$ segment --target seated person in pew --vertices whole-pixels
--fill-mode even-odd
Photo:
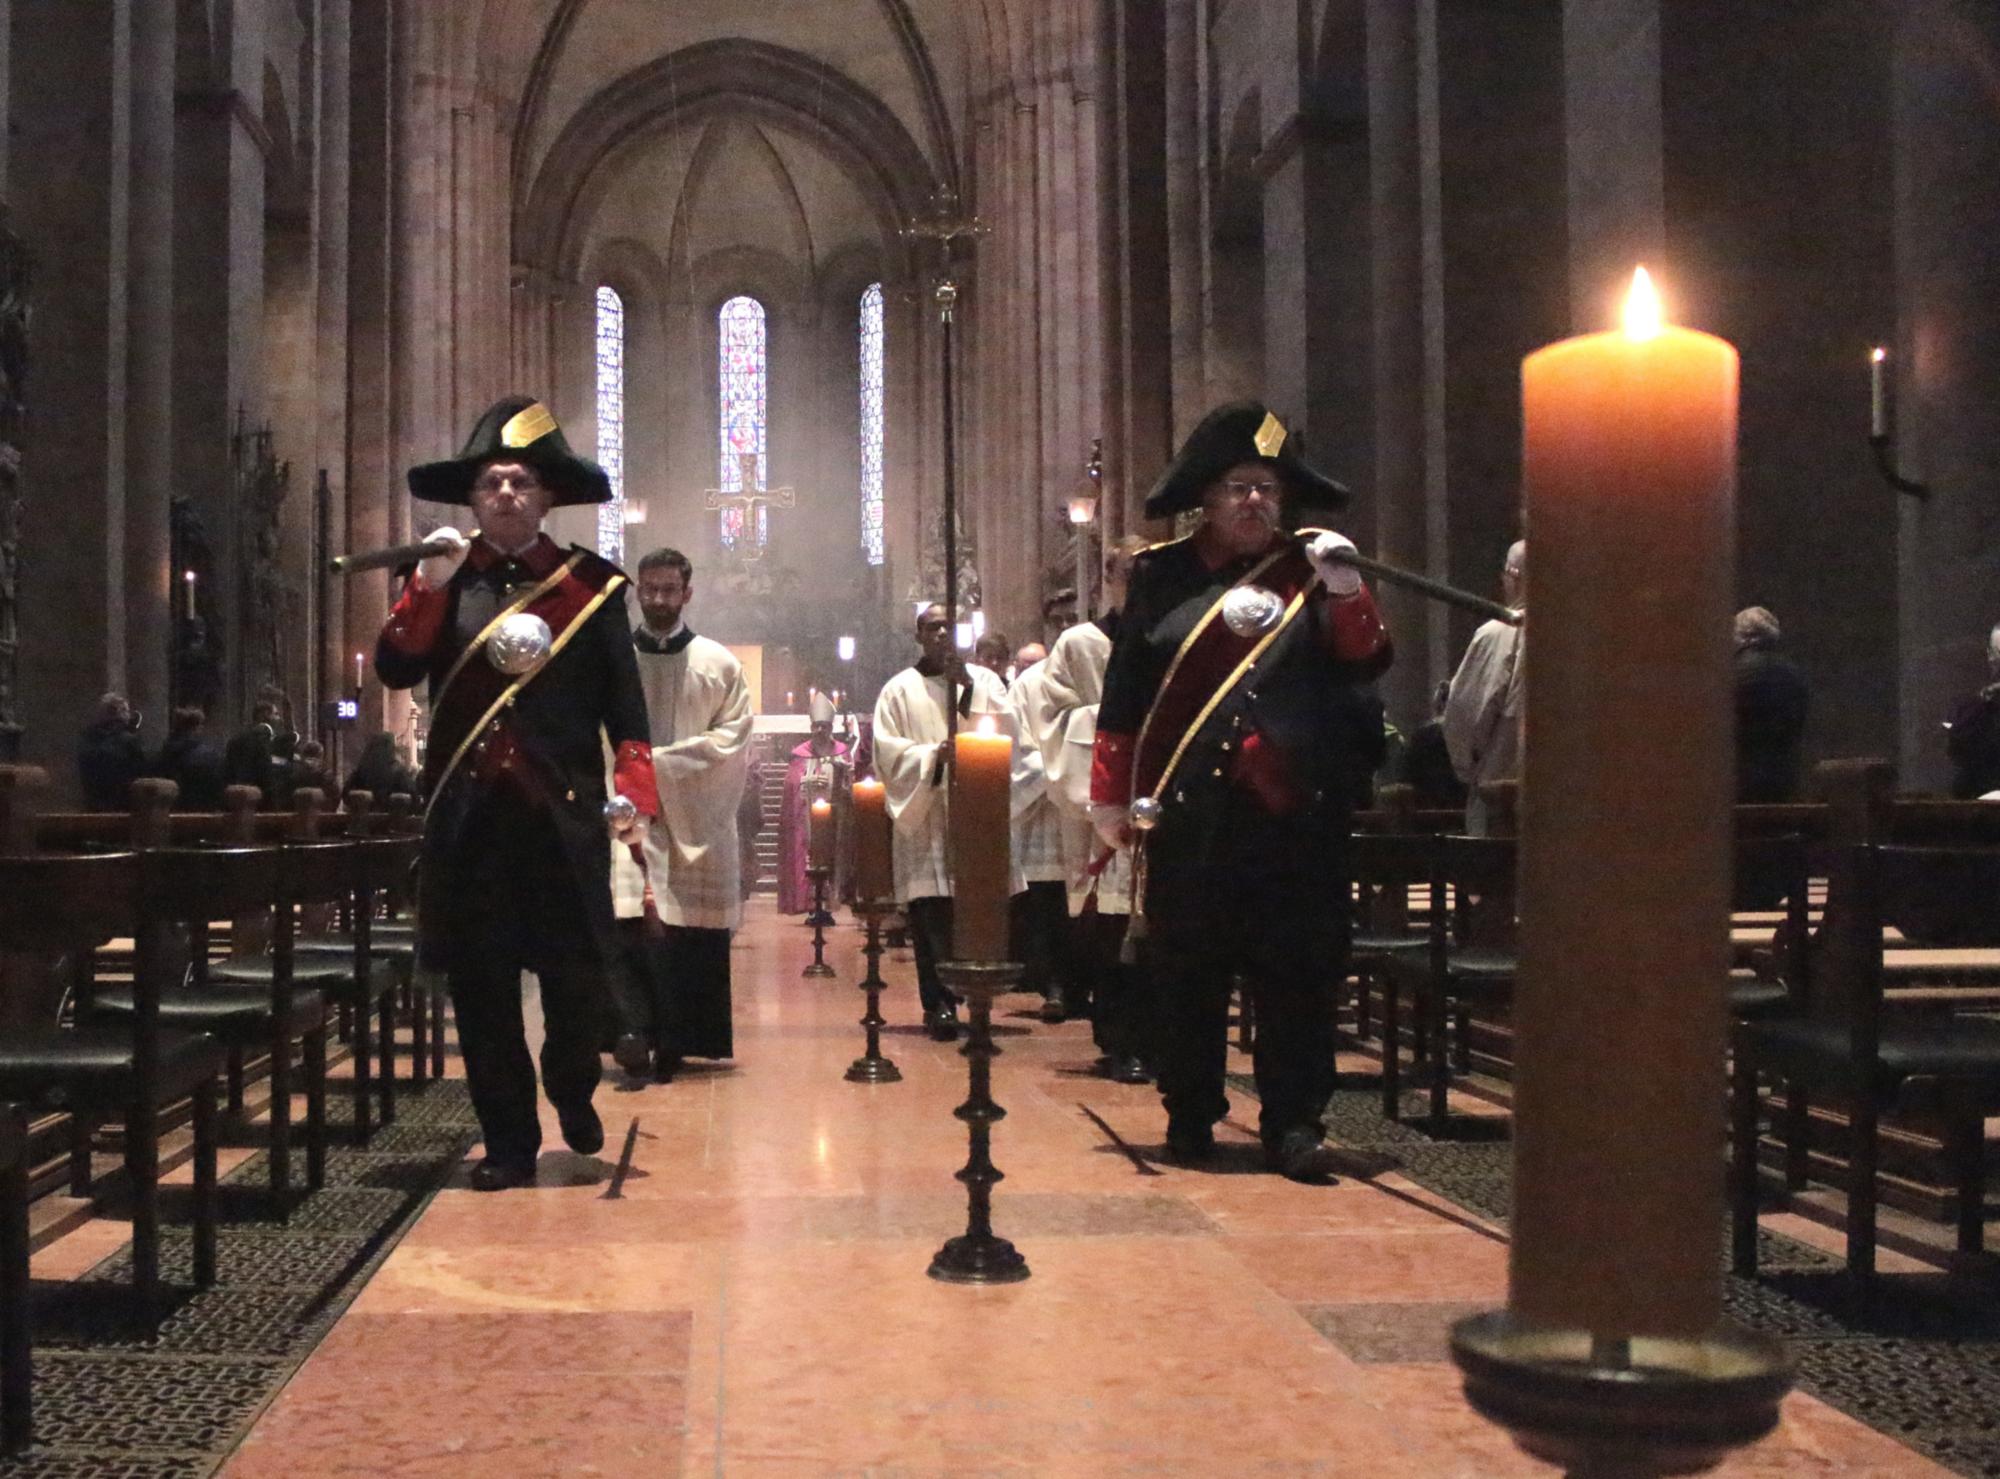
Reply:
[[[1962,701],[1945,725],[1947,752],[1953,766],[1952,796],[1961,799],[1976,799],[2000,792],[2000,624],[1989,632],[1986,657],[1988,683],[1973,695]]]

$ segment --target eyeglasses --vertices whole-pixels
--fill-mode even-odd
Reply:
[[[1221,485],[1223,492],[1231,499],[1240,501],[1246,499],[1253,493],[1260,494],[1267,500],[1278,498],[1282,491],[1281,485],[1274,481],[1259,481],[1255,482],[1232,479],[1224,481]]]

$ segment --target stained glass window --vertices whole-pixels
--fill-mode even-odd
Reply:
[[[596,291],[596,458],[609,476],[614,498],[598,508],[598,545],[601,555],[614,563],[622,563],[624,535],[624,312],[621,297],[612,287],[600,285]]]
[[[727,491],[743,491],[744,456],[756,457],[753,490],[767,487],[767,316],[763,305],[749,296],[737,296],[722,304],[719,314],[720,487]],[[721,536],[724,546],[734,547],[743,534],[743,511],[727,508],[721,512]],[[768,538],[768,509],[759,503],[753,539],[760,549]]]
[[[884,563],[884,495],[883,491],[884,415],[884,296],[880,282],[870,285],[861,296],[859,314],[860,384],[861,524],[862,542],[868,564],[877,565]]]

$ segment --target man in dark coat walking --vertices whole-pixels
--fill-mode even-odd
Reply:
[[[486,1155],[471,1179],[478,1191],[531,1183],[541,1140],[534,1076],[523,1025],[521,973],[538,976],[545,1029],[542,1081],[571,1149],[590,1155],[603,1146],[603,1129],[591,1101],[601,1074],[599,1047],[615,941],[606,828],[629,843],[659,811],[646,713],[625,605],[623,572],[588,550],[559,548],[540,528],[550,506],[607,501],[611,487],[601,468],[572,454],[551,413],[528,397],[512,395],[486,411],[459,457],[411,469],[408,485],[419,499],[471,505],[480,527],[472,537],[439,529],[451,551],[423,560],[405,587],[377,643],[376,669],[390,689],[428,681],[432,711],[424,778],[428,796],[419,896],[420,958],[446,973]],[[614,788],[631,805],[622,817],[607,807],[601,733],[614,746]]]
[[[1226,1010],[1233,973],[1246,975],[1258,1007],[1254,1065],[1267,1163],[1294,1180],[1324,1180],[1334,1165],[1319,1121],[1334,1084],[1333,992],[1345,969],[1349,925],[1342,854],[1356,774],[1381,747],[1381,714],[1364,685],[1389,667],[1392,647],[1371,596],[1355,570],[1334,557],[1352,543],[1331,531],[1283,532],[1281,506],[1341,507],[1347,490],[1303,463],[1280,420],[1255,401],[1220,407],[1196,428],[1146,503],[1149,518],[1202,509],[1196,533],[1138,556],[1106,674],[1093,754],[1092,823],[1106,844],[1135,847],[1134,930],[1142,917],[1156,1025],[1155,1067],[1168,1119],[1168,1148],[1180,1159],[1199,1162],[1213,1147],[1213,1125],[1225,1115]]]

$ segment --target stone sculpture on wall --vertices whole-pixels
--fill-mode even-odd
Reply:
[[[291,592],[287,591],[281,559],[281,515],[289,484],[290,464],[274,457],[272,429],[267,425],[248,433],[240,425],[232,441],[241,552],[240,580],[244,594],[241,678],[247,711],[252,697],[262,691],[286,689],[281,639],[293,619]]]

